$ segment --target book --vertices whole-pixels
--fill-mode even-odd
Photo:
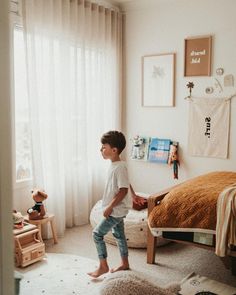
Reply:
[[[148,161],[152,162],[161,163],[167,163],[169,154],[171,140],[167,139],[151,138],[149,146],[148,159]]]

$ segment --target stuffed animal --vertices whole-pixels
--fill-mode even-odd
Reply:
[[[178,143],[172,143],[170,146],[170,151],[169,155],[168,162],[169,165],[173,164],[173,169],[174,179],[178,179],[178,167],[179,163],[178,156]]]
[[[46,213],[45,207],[43,203],[43,201],[47,199],[48,196],[47,195],[44,191],[38,189],[34,189],[33,191],[32,189],[32,197],[35,202],[35,204],[31,209],[30,207],[27,211],[29,218],[29,220],[32,220],[43,219]]]
[[[24,227],[24,219],[23,215],[19,212],[18,212],[15,210],[13,210],[13,225],[14,223],[13,227],[16,229],[19,229]]]
[[[132,154],[131,158],[134,159],[142,159],[144,156],[144,154],[141,148],[144,143],[144,138],[143,138],[138,135],[137,134],[134,138],[133,136],[132,142],[133,146],[132,150]]]

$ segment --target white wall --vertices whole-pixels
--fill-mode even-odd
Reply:
[[[222,77],[216,76],[215,71],[218,67],[222,67],[226,74],[233,74],[236,82],[236,56],[235,52],[236,44],[236,0],[156,0],[142,1],[136,0],[123,6],[126,16],[125,33],[126,77],[125,110],[124,114],[125,132],[128,139],[132,138],[136,134],[170,139],[179,142],[180,148],[180,161],[179,182],[205,172],[216,170],[236,170],[236,97],[232,100],[229,159],[220,159],[188,156],[187,146],[188,124],[188,102],[183,98],[189,94],[186,85],[188,81],[193,81],[195,85],[193,92],[193,96],[206,96],[205,91],[206,86],[214,86],[215,76],[222,82]],[[142,55],[165,53],[176,52],[176,90],[175,107],[141,107],[141,59]],[[188,36],[213,35],[212,70],[212,77],[183,77],[184,65],[184,39]],[[152,193],[178,182],[172,178],[172,170],[168,165],[134,161],[129,159],[128,154],[127,159],[131,182],[134,186],[136,191],[142,191]],[[236,92],[236,87],[224,88],[223,97]],[[216,88],[212,96],[221,96]],[[131,141],[128,140],[128,146],[127,152],[130,153]]]

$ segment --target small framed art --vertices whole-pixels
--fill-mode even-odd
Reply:
[[[146,56],[142,56],[142,105],[145,107],[157,107],[174,106],[175,84],[175,53],[169,53],[165,54],[162,54]]]
[[[185,77],[190,76],[210,76],[211,74],[211,60],[212,40],[212,36],[201,36],[199,37],[194,37],[186,38],[185,41],[184,45],[185,49],[184,64],[184,75]]]

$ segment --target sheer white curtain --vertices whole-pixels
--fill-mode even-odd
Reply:
[[[25,38],[31,123],[32,129],[33,166],[35,186],[44,188],[50,197],[46,202],[47,210],[55,213],[57,220],[58,234],[62,234],[66,226],[80,225],[88,222],[91,206],[102,194],[105,176],[105,164],[100,154],[100,138],[103,132],[113,129],[120,129],[121,125],[120,73],[121,57],[121,35],[122,15],[118,12],[87,1],[61,0],[22,0],[24,34]]]

